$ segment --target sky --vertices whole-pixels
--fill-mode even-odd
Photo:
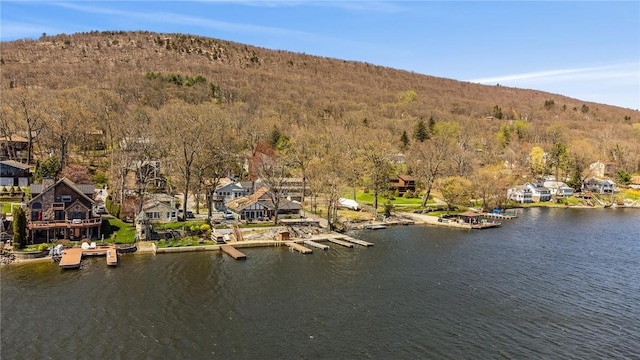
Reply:
[[[236,42],[276,50],[283,50],[339,59],[358,61],[440,77],[477,83],[538,90],[588,101],[640,110],[640,1],[400,1],[282,1],[278,0],[122,1],[94,1],[90,0],[60,1],[0,0],[0,40],[36,39],[43,35],[112,30],[191,34]]]

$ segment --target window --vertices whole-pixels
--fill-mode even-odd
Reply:
[[[64,202],[70,202],[72,199],[70,195],[62,195],[61,200]]]

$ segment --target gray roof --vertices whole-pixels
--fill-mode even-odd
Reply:
[[[28,170],[32,168],[33,166],[16,161],[12,160],[3,160],[5,161],[0,161],[0,163],[5,165],[9,166],[23,170]]]

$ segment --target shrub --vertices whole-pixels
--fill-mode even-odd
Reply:
[[[45,243],[42,243],[38,245],[37,248],[38,251],[45,251],[50,249],[49,244]]]

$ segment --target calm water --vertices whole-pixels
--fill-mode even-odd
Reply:
[[[88,259],[81,270],[61,270],[54,264],[33,264],[7,267],[1,270],[1,359],[149,359],[170,358],[191,359],[232,358],[255,359],[412,359],[436,358],[453,359],[543,359],[640,358],[640,211],[631,209],[574,210],[532,209],[496,229],[469,231],[416,226],[407,226],[353,234],[376,244],[372,247],[348,249],[333,245],[329,251],[316,250],[307,256],[281,248],[243,249],[249,259],[240,262],[214,252],[123,256],[117,268],[107,268],[103,258]]]

